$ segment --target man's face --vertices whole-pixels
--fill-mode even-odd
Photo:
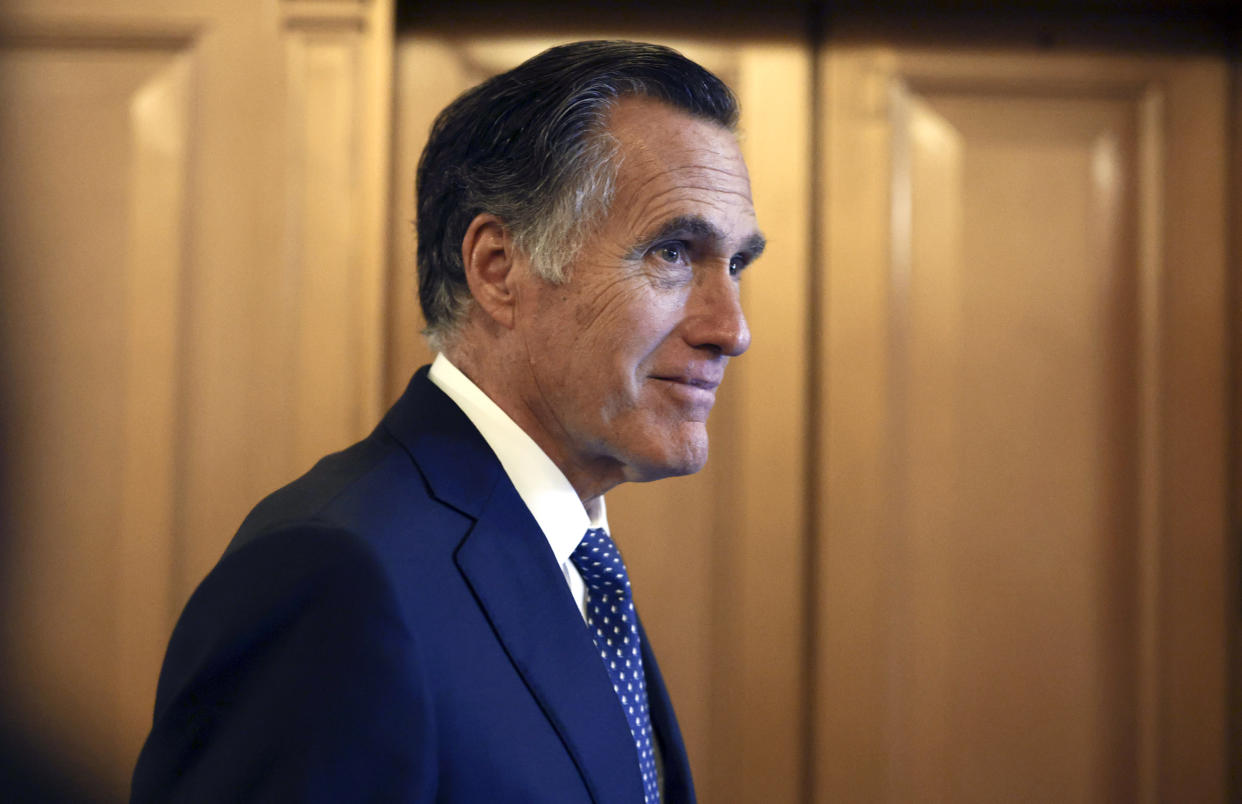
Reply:
[[[740,274],[763,248],[751,199],[748,174],[734,135],[716,124],[699,120],[651,99],[627,98],[616,104],[608,128],[619,144],[620,163],[614,200],[604,220],[570,265],[568,281],[558,286],[530,276],[519,293],[516,330],[527,363],[519,371],[527,427],[586,499],[624,480],[648,480],[698,471],[708,458],[706,422],[729,358],[745,351],[751,340],[738,298]]]

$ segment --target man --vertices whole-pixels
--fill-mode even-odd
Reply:
[[[735,135],[736,100],[716,77],[667,48],[627,42],[583,42],[552,49],[466,93],[440,114],[418,168],[419,283],[428,336],[439,351],[371,435],[260,503],[188,605],[172,638],[157,694],[155,724],[135,770],[134,799],[215,801],[682,802],[695,799],[684,747],[653,653],[632,608],[625,571],[607,531],[603,494],[617,484],[695,472],[707,457],[706,420],[728,360],[748,348],[749,335],[739,302],[738,276],[763,248]]]

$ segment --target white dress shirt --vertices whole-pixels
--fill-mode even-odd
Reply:
[[[512,484],[540,527],[560,567],[581,614],[586,619],[586,590],[582,577],[569,558],[588,528],[608,528],[603,497],[599,498],[598,514],[593,518],[588,513],[568,479],[527,433],[521,428],[443,354],[436,354],[428,376],[468,417],[496,455]]]

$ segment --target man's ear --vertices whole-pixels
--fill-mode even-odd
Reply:
[[[469,225],[462,242],[462,257],[467,283],[477,306],[500,326],[510,329],[515,325],[517,266],[520,256],[509,230],[501,220],[494,215],[483,213],[476,216]]]

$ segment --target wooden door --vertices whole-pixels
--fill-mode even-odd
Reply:
[[[382,264],[391,4],[256,3],[251,0],[13,0],[0,11],[0,371],[3,383],[3,519],[0,523],[0,650],[7,738],[41,746],[50,763],[101,801],[124,798],[138,748],[150,724],[158,669],[175,616],[255,500],[307,467],[311,459],[364,433],[379,413]]]
[[[754,337],[749,353],[732,362],[710,422],[711,455],[706,469],[696,476],[619,487],[607,495],[609,522],[626,556],[641,611],[676,706],[701,801],[797,801],[803,791],[806,725],[804,628],[805,460],[809,267],[810,57],[803,43],[678,40],[629,32],[627,37],[668,43],[719,74],[740,95],[742,147],[751,172],[755,206],[770,247],[743,282],[743,301]],[[423,30],[400,36],[397,47],[390,353],[387,395],[396,398],[413,370],[431,358],[421,339],[414,278],[413,183],[415,166],[433,117],[462,90],[562,40],[608,37],[610,32],[589,30],[555,38],[506,34],[462,36]]]
[[[1222,801],[1225,781],[1226,514],[1225,69],[1221,60],[920,51],[839,46],[824,55],[823,260],[819,454],[814,793],[819,801]]]

